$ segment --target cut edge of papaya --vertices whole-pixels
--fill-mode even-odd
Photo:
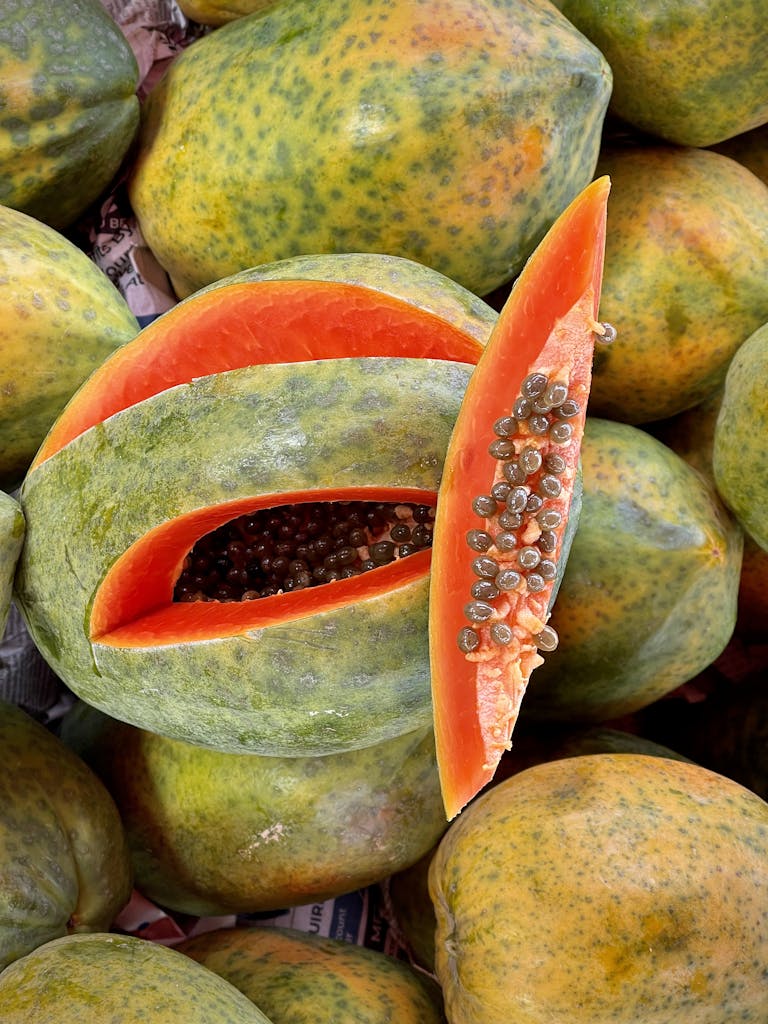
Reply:
[[[434,528],[429,611],[431,683],[438,767],[446,817],[451,821],[492,779],[502,754],[511,744],[511,736],[531,673],[543,660],[538,650],[539,638],[549,616],[554,580],[535,593],[526,590],[525,580],[516,591],[500,594],[487,623],[468,625],[470,589],[478,579],[467,537],[468,530],[490,531],[490,522],[471,508],[475,496],[488,494],[493,483],[500,480],[499,457],[490,455],[488,445],[496,437],[493,426],[500,416],[506,418],[526,376],[544,366],[556,374],[566,372],[578,395],[580,412],[571,421],[575,440],[562,448],[565,464],[563,494],[547,503],[567,522],[589,395],[595,339],[608,329],[597,321],[603,269],[609,177],[603,176],[590,183],[564,210],[529,259],[513,287],[469,383],[450,440],[440,487]],[[506,623],[513,638],[503,643],[489,639],[493,622]],[[470,627],[477,650],[462,650],[456,639]],[[556,560],[562,548],[562,534],[548,559]],[[492,543],[489,553],[498,555],[499,549]],[[501,554],[499,565],[510,556]]]
[[[241,515],[272,507],[316,501],[356,501],[389,502],[435,506],[436,492],[415,488],[368,486],[253,495],[192,511],[158,525],[133,543],[113,563],[95,592],[90,611],[89,632],[91,644],[134,649],[220,639],[244,634],[383,595],[427,576],[432,553],[429,548],[347,579],[297,591],[238,602],[198,601],[185,603],[173,601],[174,586],[187,554],[201,537]]]
[[[322,359],[393,356],[434,358],[476,364],[483,347],[480,342],[438,315],[390,295],[362,285],[314,280],[245,281],[217,287],[186,299],[145,327],[136,337],[115,351],[81,386],[55,422],[30,465],[30,473],[82,433],[115,414],[165,390],[202,377],[248,366]]]

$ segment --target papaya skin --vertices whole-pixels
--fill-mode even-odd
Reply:
[[[719,1024],[733,1020],[760,1024],[768,1013],[764,971],[768,949],[768,926],[766,920],[768,805],[752,791],[703,767],[670,758],[627,753],[583,755],[536,765],[487,790],[450,826],[431,863],[429,885],[437,916],[436,967],[451,1024],[548,1024],[552,1021],[664,1024],[677,1019],[690,1024]]]
[[[526,697],[526,712],[538,720],[601,722],[634,712],[691,679],[720,655],[734,632],[744,536],[705,478],[673,451],[639,427],[588,416],[582,449],[584,489],[580,520],[551,620],[561,641],[539,669]]]
[[[89,764],[112,795],[124,823],[139,891],[166,908],[197,916],[258,912],[318,902],[373,884],[421,856],[444,833],[433,738],[429,727],[354,751],[306,758],[229,754],[177,741],[119,722],[80,702],[63,718],[61,738]]]
[[[0,102],[4,117],[0,126],[0,203],[34,217],[60,231],[72,225],[113,180],[137,133],[140,116],[136,91],[139,75],[137,61],[123,33],[98,0],[71,0],[53,5],[36,0],[5,0],[0,35]]]
[[[221,977],[167,946],[139,938],[104,932],[91,935],[68,936],[42,945],[6,969],[0,977],[0,995],[4,1024],[48,1024],[54,1019],[61,1024],[103,1024],[106,1020],[135,1021],[149,1013],[154,1024],[174,1024],[182,1020],[188,1024],[272,1024],[256,1005]]]
[[[596,353],[590,405],[592,415],[638,424],[664,419],[699,403],[722,386],[729,362],[741,344],[768,319],[768,284],[764,270],[768,248],[768,186],[740,163],[713,151],[660,145],[605,149],[599,163],[599,171],[610,174],[613,184],[607,234],[601,315],[619,329],[615,344]]]
[[[730,364],[715,429],[713,448],[713,472],[718,491],[747,532],[759,547],[768,552],[768,407],[765,400],[765,384],[768,374],[768,321],[742,345]]]
[[[132,873],[127,841],[117,809],[105,786],[91,769],[55,735],[21,709],[3,700],[0,704],[0,742],[6,768],[0,781],[0,969],[44,943],[72,932],[94,932],[108,929],[130,898]]]
[[[113,351],[139,333],[139,324],[116,287],[88,257],[57,230],[20,211],[0,206],[0,300],[3,310],[0,338],[0,482],[7,490],[20,483],[50,427],[79,386]]]
[[[129,186],[131,203],[147,241],[180,298],[227,274],[301,253],[376,251],[403,256],[437,269],[480,296],[513,277],[559,212],[591,178],[598,152],[612,74],[601,54],[552,5],[522,0],[293,0],[229,23],[188,46],[147,99]]]
[[[768,40],[764,5],[758,0],[645,0],[642,4],[631,0],[555,0],[555,5],[602,51],[615,73],[610,110],[630,124],[650,134],[678,144],[699,147],[708,146],[768,122],[768,71],[764,55]]]
[[[434,979],[389,955],[344,941],[286,928],[236,928],[209,932],[184,941],[177,949],[222,976],[261,1006],[275,1024],[306,1021],[325,1020],[340,1024],[444,1024],[441,993]]]
[[[0,490],[0,639],[4,632],[10,610],[16,565],[22,548],[25,532],[25,519],[19,503],[10,495]]]

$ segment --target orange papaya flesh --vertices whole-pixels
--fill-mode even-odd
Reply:
[[[612,334],[612,328],[597,321],[603,266],[609,178],[602,176],[585,188],[562,213],[529,260],[512,289],[465,392],[448,447],[435,516],[429,602],[430,664],[438,763],[446,815],[450,821],[492,778],[510,738],[531,673],[543,661],[540,649],[551,648],[557,639],[547,624],[576,476],[590,386],[595,339]],[[519,398],[556,384],[541,409],[554,399],[574,403],[538,413],[514,406]]]
[[[430,562],[430,549],[425,549],[330,585],[314,586],[256,599],[182,602],[174,599],[174,591],[186,556],[197,540],[237,517],[264,509],[317,501],[350,502],[354,501],[381,502],[434,506],[437,493],[411,488],[362,487],[301,491],[244,498],[201,509],[162,523],[141,537],[113,563],[96,593],[90,615],[90,635],[93,642],[108,646],[136,648],[223,638],[339,608],[388,592],[427,575]]]
[[[333,281],[271,280],[229,284],[208,292],[206,302],[181,302],[148,326],[129,344],[124,346],[90,376],[54,424],[31,465],[32,470],[85,431],[109,417],[160,392],[198,378],[246,366],[323,359],[387,356],[434,358],[474,364],[482,351],[482,343],[437,315],[370,287]]]

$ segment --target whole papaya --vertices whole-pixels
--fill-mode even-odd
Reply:
[[[525,698],[526,714],[540,720],[596,722],[616,718],[642,708],[696,675],[722,653],[734,630],[743,545],[742,530],[726,513],[708,481],[673,451],[641,428],[589,416],[582,449],[583,499],[581,515],[550,622],[559,636],[559,646],[537,670]]]
[[[125,37],[100,0],[57,0],[53,4],[38,0],[3,0],[0,33],[0,203],[26,213],[61,231],[72,224],[111,182],[133,142],[139,125],[138,63]]]
[[[0,746],[5,770],[0,775],[0,970],[42,944],[70,933],[106,931],[130,897],[132,877],[127,841],[116,806],[96,774],[56,736],[20,708],[0,700]],[[5,1022],[6,1002],[0,997]]]
[[[768,994],[764,973],[768,949],[768,922],[766,918],[768,806],[755,792],[700,766],[671,758],[629,753],[597,753],[540,763],[494,786],[463,811],[444,836],[430,865],[429,885],[436,912],[436,974],[442,985],[450,1024],[594,1024],[598,1022],[658,1024],[724,1024],[733,1020],[761,1024],[768,1015]]]
[[[765,393],[765,382],[768,377],[768,321],[743,344],[730,363],[715,428],[713,450],[713,470],[718,491],[752,538],[763,550],[768,551],[768,406]]]
[[[751,333],[768,320],[768,280],[764,271],[768,257],[768,186],[738,161],[708,150],[660,145],[606,148],[601,155],[600,168],[612,178],[601,308],[601,314],[619,329],[614,345],[602,347],[596,357],[590,404],[592,414],[635,424],[661,420],[699,403],[722,386],[730,359]]]
[[[546,0],[293,0],[238,19],[195,41],[174,61],[147,101],[128,193],[145,238],[181,297],[219,278],[259,264],[303,253],[378,252],[404,256],[435,268],[481,296],[513,277],[559,213],[593,177],[612,73],[602,55]]]
[[[22,547],[25,530],[25,522],[23,513],[19,504],[11,495],[0,490],[0,638],[2,638],[11,605],[13,582],[16,565]]]
[[[768,45],[768,24],[763,0],[645,0],[641,3],[631,0],[554,0],[557,7],[604,53],[615,73],[611,110],[625,121],[645,131],[675,143],[700,147],[710,145],[768,122],[768,65],[764,56]]]
[[[50,426],[85,378],[118,347],[139,333],[139,324],[118,290],[97,266],[65,236],[43,222],[20,211],[0,206],[0,303],[4,312],[0,329],[0,482],[7,488],[20,482]]]

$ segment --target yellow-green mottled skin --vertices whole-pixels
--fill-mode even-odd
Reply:
[[[763,0],[642,0],[554,0],[555,5],[603,52],[615,76],[610,109],[628,123],[674,143],[699,147],[711,145],[768,121],[768,21]]]
[[[4,0],[0,25],[0,203],[25,212],[60,230],[69,226],[98,197],[114,177],[138,130],[139,104],[135,92],[138,82],[138,67],[129,43],[98,0],[56,0],[55,4],[35,0]]]
[[[610,69],[600,53],[547,0],[294,0],[238,19],[194,42],[175,60],[146,103],[129,193],[144,236],[182,297],[219,278],[258,264],[308,252],[382,252],[408,257],[439,270],[481,296],[513,277],[561,210],[593,176],[611,84]]]
[[[42,945],[0,974],[0,1000],[4,1024],[92,1024],[192,1024],[272,1024],[256,1005],[223,978],[175,950],[163,945],[138,938],[109,933],[65,937]]]
[[[713,451],[713,470],[718,491],[754,541],[768,552],[768,393],[765,388],[768,377],[768,320],[742,345],[729,366],[722,400],[715,428]]]
[[[0,206],[0,307],[4,311],[0,325],[0,485],[7,487],[20,483],[39,446],[58,414],[85,378],[119,346],[138,334],[139,324],[116,287],[92,261],[62,234],[35,218],[11,208]]]
[[[0,639],[3,634],[10,609],[15,571],[23,543],[25,531],[25,519],[19,503],[9,494],[0,490]]]
[[[355,751],[307,758],[228,754],[169,739],[110,718],[82,703],[65,717],[61,737],[94,769],[111,793],[122,816],[131,849],[137,888],[160,905],[195,916],[271,910],[319,901],[372,884],[413,862],[439,839],[445,830],[431,726]]]
[[[707,400],[661,424],[653,426],[655,435],[704,475],[715,486],[713,462],[714,436],[724,390],[722,387]],[[759,641],[768,633],[768,552],[758,545],[749,534],[745,534],[739,589],[737,618],[735,630],[741,637]]]
[[[526,694],[526,713],[539,719],[594,722],[608,720],[639,709],[696,675],[722,652],[734,629],[743,543],[742,530],[727,515],[708,482],[671,449],[638,427],[588,416],[582,449],[584,489],[583,507],[551,621],[560,638],[557,650],[549,654]]]
[[[731,357],[751,333],[768,320],[768,186],[738,162],[712,151],[657,145],[603,152],[599,167],[612,181],[600,315],[617,327],[618,337],[612,346],[602,346],[596,356],[589,408],[594,414],[637,424],[663,419],[701,402],[721,386]]]
[[[178,5],[184,15],[190,19],[204,25],[219,26],[235,19],[257,11],[264,11],[278,3],[290,4],[293,0],[178,0]]]
[[[274,1024],[315,1024],[319,1021],[350,1024],[444,1024],[441,992],[433,979],[389,955],[344,941],[286,928],[255,928],[220,929],[186,940],[176,948],[222,976],[261,1006]]]
[[[77,694],[109,714],[175,738],[233,752],[308,755],[361,747],[431,723],[427,621],[428,576],[375,598],[229,638],[142,648],[111,647],[89,641],[88,622],[93,597],[113,561],[150,529],[181,514],[229,500],[309,488],[388,485],[437,490],[447,444],[472,366],[438,360],[373,357],[248,367],[192,381],[159,394],[112,417],[81,435],[27,476],[19,497],[27,519],[27,534],[16,580],[16,598],[37,645],[56,672]]]
[[[104,785],[87,765],[56,736],[16,706],[0,700],[0,747],[3,757],[3,771],[0,775],[0,969],[43,943],[72,932],[107,930],[130,896],[132,879],[128,847],[117,809]],[[0,1004],[5,1012],[5,1002],[0,995]]]
[[[693,764],[667,758],[628,753],[583,755],[536,765],[491,788],[459,816],[442,840],[432,862],[429,882],[437,916],[436,967],[451,1024],[597,1024],[672,1024],[763,1023],[768,1017],[768,803],[733,781]]]
[[[524,712],[516,726],[512,750],[503,757],[491,786],[496,785],[510,775],[540,763],[561,758],[599,753],[636,753],[687,760],[684,756],[666,746],[641,736],[618,729],[596,726],[575,730],[566,727],[525,729],[526,721]],[[435,964],[435,915],[428,888],[428,876],[434,848],[409,867],[385,880],[385,886],[396,923],[407,943],[411,954],[419,965],[434,974]]]

